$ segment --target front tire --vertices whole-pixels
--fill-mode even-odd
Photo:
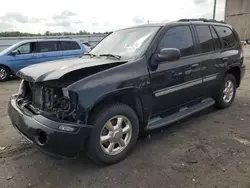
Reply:
[[[227,74],[224,79],[223,83],[220,89],[219,93],[216,98],[216,107],[220,109],[224,109],[229,107],[232,103],[234,100],[236,92],[236,81],[235,77],[231,74]]]
[[[91,124],[93,125],[93,129],[89,138],[87,148],[87,154],[95,163],[100,164],[113,164],[118,162],[124,159],[132,149],[135,145],[137,141],[139,132],[139,123],[138,118],[136,114],[133,109],[126,105],[121,103],[117,103],[104,107],[97,112],[92,115],[92,119]]]
[[[10,76],[10,72],[8,68],[3,66],[0,66],[0,82],[3,82],[8,80]]]

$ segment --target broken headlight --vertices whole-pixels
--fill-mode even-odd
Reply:
[[[78,106],[77,105],[77,101],[75,97],[68,97],[64,96],[61,88],[47,87],[43,89],[43,98],[44,100],[42,101],[43,105],[42,104],[43,108],[41,109],[47,113],[52,114],[59,119],[69,121],[77,121],[76,114]]]
[[[18,93],[16,94],[21,95],[22,95],[24,88],[24,80],[22,78],[20,85],[19,86]]]

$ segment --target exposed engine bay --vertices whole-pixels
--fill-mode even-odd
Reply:
[[[55,118],[62,120],[80,123],[80,119],[77,118],[76,113],[78,109],[77,101],[77,97],[71,94],[71,95],[70,99],[64,96],[63,95],[62,88],[58,87],[55,87],[47,86],[42,83],[33,83],[25,81],[22,81],[19,91],[19,95],[17,99],[17,104],[18,104],[20,108],[25,108],[27,109],[34,114],[42,114],[45,116]]]

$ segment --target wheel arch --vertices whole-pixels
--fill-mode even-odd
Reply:
[[[10,67],[4,64],[0,63],[0,66],[7,68],[12,75],[13,70],[12,72],[12,69]]]
[[[127,89],[114,92],[107,94],[97,100],[87,112],[86,120],[84,120],[88,123],[93,118],[92,115],[94,115],[96,112],[97,111],[104,108],[104,106],[114,103],[122,103],[127,105],[132,108],[135,112],[138,118],[140,126],[140,128],[144,128],[145,124],[144,121],[145,119],[143,109],[143,103],[140,96],[138,89],[130,88],[132,89]]]
[[[235,77],[237,86],[237,89],[240,85],[241,81],[241,72],[240,67],[236,66],[232,66],[234,67],[230,67],[227,71],[227,74],[231,74]]]

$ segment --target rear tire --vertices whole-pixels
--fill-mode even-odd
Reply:
[[[124,159],[134,147],[137,141],[139,132],[139,123],[138,118],[136,114],[133,109],[126,105],[121,103],[115,103],[104,107],[92,115],[92,119],[90,123],[93,125],[93,129],[89,138],[87,145],[87,153],[88,157],[98,164],[113,164],[118,162]]]
[[[236,81],[235,77],[231,74],[227,74],[224,79],[223,83],[220,89],[219,93],[216,98],[216,107],[220,109],[224,109],[229,107],[232,103],[234,100],[236,92]]]
[[[10,76],[10,72],[8,68],[3,66],[0,66],[0,82],[3,82],[8,80]]]

